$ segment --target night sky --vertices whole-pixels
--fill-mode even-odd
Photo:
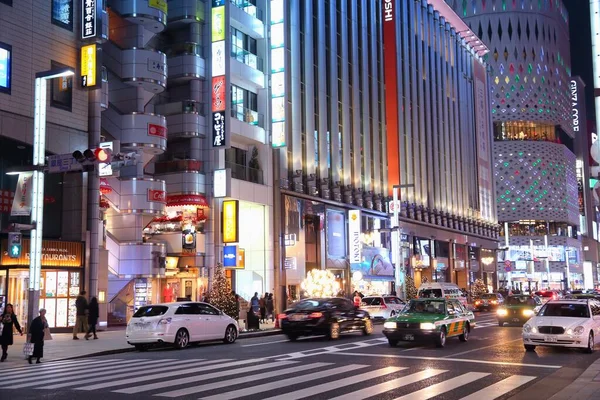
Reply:
[[[593,77],[592,60],[591,37],[589,9],[589,0],[562,0],[568,10],[570,23],[571,52],[572,74],[581,76],[586,85],[586,99],[588,126],[595,121],[595,115],[593,95]]]

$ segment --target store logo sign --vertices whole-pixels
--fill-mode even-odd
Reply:
[[[98,67],[97,62],[97,44],[92,44],[90,45],[82,46],[81,51],[81,57],[80,61],[81,71],[81,85],[88,88],[96,86],[97,82]]]
[[[360,234],[361,228],[361,218],[359,210],[351,210],[348,212],[348,216],[349,224],[348,222],[349,236],[349,247],[350,251],[349,258],[349,263],[354,264],[361,263],[362,259],[361,248]]]
[[[81,35],[82,39],[88,39],[96,37],[97,33],[97,0],[81,0],[82,17],[82,21],[81,26],[82,30]]]
[[[235,243],[239,242],[239,200],[227,200],[223,202],[222,209],[222,225],[223,243]]]
[[[572,112],[573,124],[573,128],[574,132],[579,132],[580,130],[579,116],[578,101],[578,88],[577,81],[573,80],[572,79],[570,87],[571,89]]]
[[[238,246],[234,245],[227,245],[223,247],[223,261],[224,259],[223,266],[226,268],[235,268],[237,267],[238,255]]]
[[[148,124],[148,128],[147,131],[149,136],[154,136],[164,138],[168,137],[167,136],[167,128],[163,126],[155,124]]]
[[[226,146],[225,135],[225,111],[213,112],[212,131],[212,135],[213,147],[222,147]]]
[[[385,0],[384,5],[384,21],[393,21],[393,16],[394,18],[393,11],[393,0]]]
[[[148,188],[147,199],[150,202],[155,202],[166,203],[166,192],[161,190],[157,190],[149,189]]]

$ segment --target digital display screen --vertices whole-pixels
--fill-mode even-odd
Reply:
[[[73,0],[52,0],[52,18],[53,22],[57,23],[64,26],[65,28],[72,29],[73,21]]]
[[[11,56],[11,51],[7,49],[0,47],[0,89],[10,89],[10,82],[11,70],[10,72],[11,62],[10,58]]]

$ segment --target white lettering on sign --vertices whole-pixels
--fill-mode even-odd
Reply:
[[[573,128],[574,132],[579,132],[580,130],[579,118],[578,101],[578,86],[576,81],[572,79],[571,84],[571,92],[572,108],[573,124]]]
[[[96,0],[82,0],[82,39],[92,38],[96,36],[96,29],[97,21],[96,6],[97,8]]]
[[[350,250],[349,261],[352,264],[362,263],[362,248],[360,239],[361,229],[361,219],[359,210],[350,210],[348,218],[349,244]]]
[[[384,7],[384,21],[392,21],[393,19],[393,0],[385,0]]]
[[[148,189],[150,190],[148,190],[147,200],[153,202],[159,202],[166,203],[166,191]]]

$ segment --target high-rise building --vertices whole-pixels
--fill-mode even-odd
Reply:
[[[488,49],[444,1],[428,0],[424,1],[382,1],[383,34],[386,86],[386,116],[387,182],[386,193],[392,196],[394,185],[399,193],[399,224],[401,233],[399,262],[408,267],[417,285],[426,281],[454,282],[466,289],[475,278],[483,278],[491,288],[495,283],[494,253],[497,246],[497,230],[492,171],[491,134],[489,99],[488,65],[483,58]]]
[[[494,164],[498,217],[503,226],[502,233],[505,250],[499,254],[499,271],[501,285],[523,289],[564,288],[567,282],[570,287],[583,287],[583,273],[579,232],[583,222],[580,218],[577,190],[575,139],[580,134],[574,130],[571,100],[571,81],[568,16],[562,1],[545,1],[525,0],[509,2],[475,0],[468,2],[446,0],[490,49],[488,60],[492,68],[491,112],[494,123]]]

